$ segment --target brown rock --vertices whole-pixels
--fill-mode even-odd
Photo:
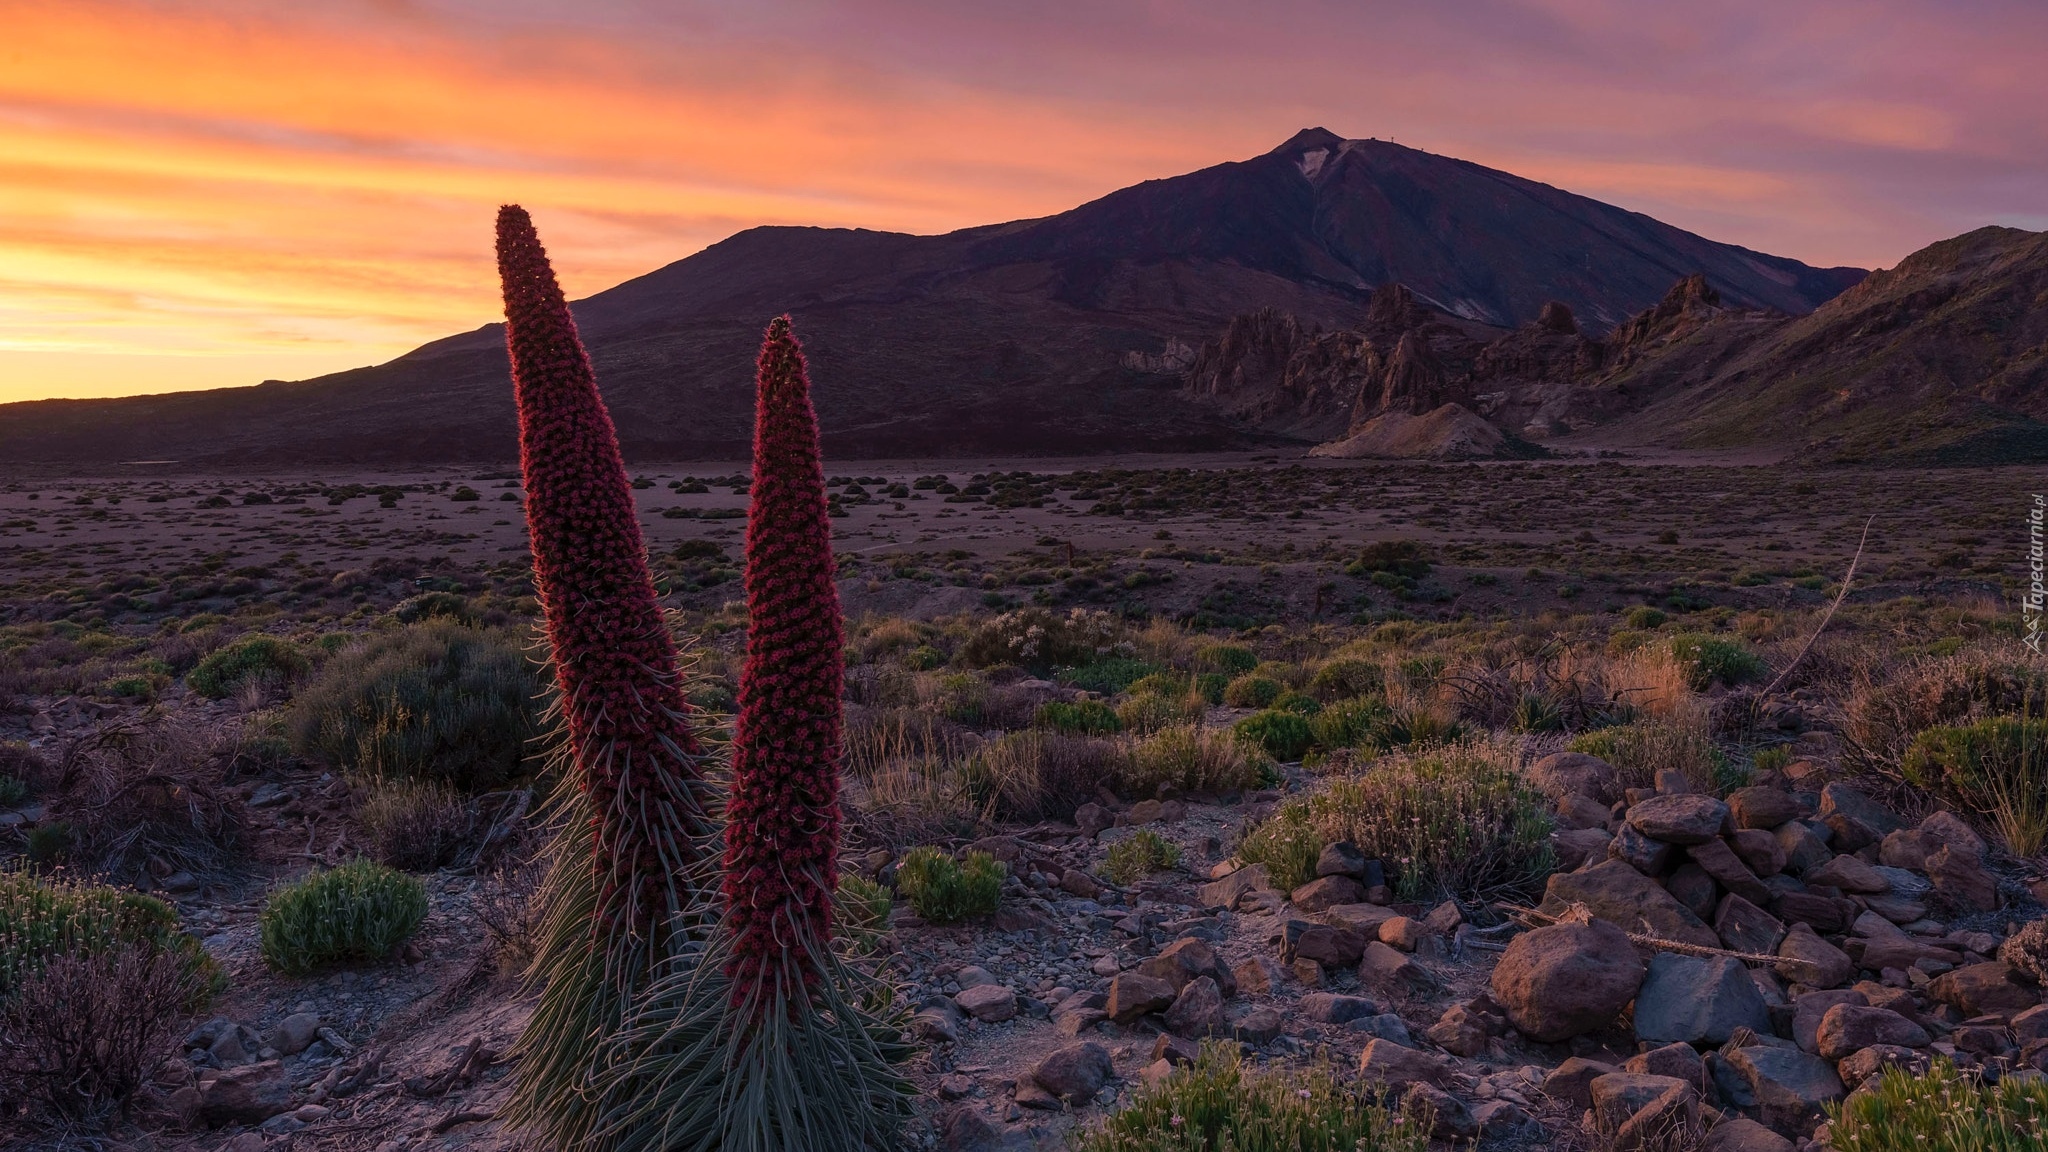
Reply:
[[[1271,890],[1272,886],[1265,865],[1253,864],[1202,886],[1197,896],[1204,907],[1236,908],[1241,898],[1254,893]]]
[[[1557,801],[1553,810],[1553,822],[1558,828],[1574,830],[1607,830],[1611,806],[1582,795],[1571,795]]]
[[[1556,924],[1524,933],[1510,942],[1491,975],[1492,996],[1516,1028],[1540,1042],[1556,1042],[1604,1028],[1628,1005],[1643,982],[1645,969],[1628,937],[1616,926],[1599,920],[1584,924]]]
[[[1724,946],[1733,951],[1755,954],[1774,954],[1787,934],[1787,929],[1780,921],[1742,896],[1731,892],[1722,901],[1716,913],[1714,927]]]
[[[2000,904],[1996,879],[1984,869],[1979,858],[1945,846],[1927,858],[1926,872],[1935,889],[1950,906],[1962,912],[1987,912],[1996,910]]]
[[[1795,1152],[1795,1145],[1785,1137],[1750,1119],[1737,1117],[1725,1119],[1708,1132],[1700,1145],[1701,1152]]]
[[[1695,862],[1687,860],[1665,878],[1664,885],[1672,897],[1703,921],[1711,919],[1715,913],[1720,895],[1719,887],[1711,876]]]
[[[2015,1014],[2042,1003],[2042,992],[2011,967],[2001,962],[1994,961],[1961,967],[1936,977],[1927,988],[1928,995],[1935,1000],[1958,1008],[1967,1017]]]
[[[1862,991],[1852,988],[1845,988],[1812,992],[1795,999],[1792,1029],[1794,1042],[1802,1050],[1812,1054],[1818,1054],[1818,1035],[1820,1023],[1824,1020],[1827,1012],[1837,1005],[1846,1004],[1868,1007],[1869,1001]]]
[[[1878,1045],[1862,1049],[1843,1058],[1837,1064],[1838,1074],[1846,1087],[1852,1090],[1888,1066],[1899,1066],[1918,1071],[1924,1070],[1928,1063],[1926,1054],[1907,1047],[1895,1045]]]
[[[1436,987],[1438,982],[1428,970],[1407,955],[1376,939],[1368,944],[1361,959],[1357,974],[1361,982],[1369,987],[1395,991],[1428,991]]]
[[[1785,934],[1776,951],[1781,958],[1777,968],[1778,974],[1788,980],[1815,989],[1830,989],[1838,986],[1854,976],[1855,965],[1848,955],[1823,939],[1805,924],[1794,924]]]
[[[1380,925],[1398,915],[1392,908],[1376,903],[1357,903],[1331,907],[1322,912],[1318,918],[1324,923],[1332,926],[1355,929],[1368,938],[1376,936]]]
[[[1795,820],[1777,827],[1773,833],[1786,855],[1784,870],[1795,875],[1802,875],[1827,861],[1832,855],[1831,850],[1806,824]]]
[[[1454,900],[1446,900],[1430,910],[1423,920],[1424,926],[1429,933],[1450,936],[1464,921],[1463,911]]]
[[[1148,1013],[1163,1011],[1174,1003],[1178,994],[1171,984],[1159,979],[1134,972],[1124,972],[1113,978],[1110,985],[1106,1009],[1111,1019],[1118,1023],[1128,1023]]]
[[[1572,796],[1583,796],[1603,805],[1610,805],[1621,798],[1618,773],[1610,764],[1592,755],[1569,752],[1560,752],[1548,755],[1532,763],[1524,773],[1530,784],[1540,792],[1554,800]]]
[[[1827,932],[1838,932],[1848,928],[1851,918],[1841,901],[1810,892],[1788,892],[1779,895],[1772,903],[1772,910],[1784,922],[1810,925],[1817,930]]]
[[[1738,830],[1728,841],[1738,858],[1758,877],[1768,877],[1782,872],[1786,865],[1786,854],[1774,833],[1764,829],[1747,828]]]
[[[1421,1082],[1442,1088],[1450,1080],[1451,1068],[1443,1059],[1376,1037],[1367,1043],[1360,1057],[1358,1069],[1361,1077],[1367,1080],[1392,1086],[1398,1086]]]
[[[1283,955],[1284,960],[1307,959],[1331,968],[1345,968],[1355,966],[1363,956],[1369,940],[1365,933],[1355,929],[1301,921],[1290,921],[1284,927],[1287,945]]]
[[[1572,829],[1553,833],[1551,840],[1559,869],[1567,871],[1574,870],[1590,860],[1597,861],[1608,857],[1613,838],[1603,827]]]
[[[1727,801],[1736,828],[1748,830],[1771,830],[1799,817],[1799,805],[1790,793],[1778,788],[1755,786],[1740,789],[1730,794]]]
[[[1115,825],[1115,817],[1110,811],[1101,805],[1093,803],[1086,803],[1077,808],[1074,817],[1074,822],[1084,838],[1093,839],[1098,833]]]
[[[1591,1098],[1596,1130],[1610,1134],[1617,1133],[1625,1123],[1670,1093],[1689,1093],[1693,1095],[1696,1109],[1697,1095],[1690,1085],[1671,1077],[1624,1072],[1615,1072],[1595,1078],[1591,1084]]]
[[[1110,1052],[1099,1043],[1081,1042],[1064,1046],[1047,1055],[1033,1067],[1029,1077],[1050,1094],[1069,1103],[1083,1103],[1093,1098],[1115,1074]]]
[[[255,1125],[292,1108],[292,1092],[279,1061],[272,1060],[228,1069],[200,1085],[201,1100],[198,1112],[201,1121],[214,1128],[231,1124]]]
[[[1916,829],[1891,832],[1885,837],[1880,846],[1880,862],[1885,866],[1925,872],[1928,854],[1941,848],[1940,843]]]
[[[1597,1078],[1620,1071],[1614,1065],[1579,1057],[1569,1057],[1545,1077],[1542,1089],[1548,1096],[1568,1102],[1578,1111],[1590,1110],[1592,1106],[1591,1084]]]
[[[1695,794],[1655,795],[1631,807],[1625,817],[1628,824],[1652,839],[1679,845],[1702,844],[1715,839],[1731,818],[1727,804],[1707,796]]]
[[[1164,1015],[1164,1022],[1169,1031],[1179,1036],[1197,1038],[1221,1034],[1225,1031],[1222,993],[1213,979],[1204,975],[1187,983]]]
[[[1297,888],[1290,894],[1290,901],[1298,911],[1309,914],[1316,914],[1335,906],[1360,903],[1364,901],[1365,889],[1357,880],[1345,875],[1327,875]]]
[[[1422,922],[1403,916],[1395,916],[1382,923],[1378,930],[1378,940],[1404,952],[1412,952],[1429,934]]]
[[[1719,940],[1703,921],[1679,903],[1659,885],[1622,861],[1609,860],[1578,872],[1553,874],[1548,880],[1541,910],[1553,916],[1562,916],[1573,903],[1584,904],[1597,917],[1632,932],[1637,932],[1710,948],[1719,948]]]
[[[953,998],[960,1008],[974,1018],[991,1023],[1010,1019],[1016,1015],[1018,1006],[1017,996],[1013,991],[1000,985],[988,984],[965,988]]]
[[[1924,819],[1919,828],[1920,833],[1940,845],[1951,848],[1956,854],[1974,860],[1982,860],[1987,850],[1986,844],[1970,827],[1954,814],[1944,810],[1936,812]]]
[[[1726,1066],[1746,1086],[1757,1101],[1757,1116],[1764,1124],[1780,1132],[1806,1136],[1817,1125],[1828,1102],[1841,1099],[1846,1092],[1837,1073],[1829,1062],[1797,1049],[1762,1045],[1738,1048],[1723,1055]]]
[[[1838,855],[1821,865],[1808,871],[1803,878],[1810,885],[1824,885],[1840,889],[1845,892],[1864,894],[1876,894],[1890,891],[1890,883],[1872,867],[1854,856]]]
[[[1755,904],[1766,904],[1772,899],[1772,893],[1723,840],[1716,839],[1688,848],[1689,855],[1724,889],[1736,894]]]
[[[1212,979],[1226,998],[1237,994],[1236,980],[1230,968],[1224,963],[1209,943],[1196,938],[1184,938],[1172,942],[1158,953],[1137,965],[1136,972],[1162,980],[1174,987],[1177,992],[1194,979],[1205,977]]]
[[[1840,1004],[1826,1011],[1816,1034],[1817,1054],[1830,1061],[1839,1061],[1855,1052],[1873,1045],[1894,1045],[1910,1048],[1924,1047],[1932,1040],[1920,1025],[1894,1012],[1882,1008]]]

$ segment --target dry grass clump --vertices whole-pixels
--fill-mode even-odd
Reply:
[[[1627,708],[1607,685],[1603,665],[1568,646],[1552,644],[1534,653],[1523,653],[1508,645],[1491,645],[1450,665],[1443,677],[1443,689],[1461,719],[1488,727],[1530,732],[1575,731],[1607,723]]]
[[[433,782],[395,781],[376,784],[357,813],[371,855],[382,863],[410,871],[429,871],[455,861],[473,832],[474,816],[464,798],[448,786]]]
[[[102,950],[54,956],[0,1001],[0,1101],[37,1101],[65,1120],[95,1122],[123,1112],[157,1067],[174,1054],[184,1025],[206,993],[206,979],[181,954],[124,942]]]
[[[1619,771],[1625,787],[1651,787],[1659,770],[1678,769],[1697,790],[1718,795],[1739,784],[1733,763],[1720,751],[1712,735],[1712,708],[1695,698],[1665,711],[1664,715],[1582,733],[1571,739],[1568,749],[1605,759]]]
[[[1853,661],[1843,682],[1832,686],[1845,766],[1855,771],[1897,778],[1897,770],[1909,746],[1920,732],[1933,727],[1961,725],[1992,717],[2018,715],[2048,687],[2040,670],[2029,664],[2012,645],[1978,644],[1944,656],[1922,656],[1901,661],[1876,657]]]
[[[1227,731],[1185,722],[1165,727],[1134,741],[1116,769],[1116,790],[1125,796],[1144,797],[1155,796],[1163,786],[1170,786],[1185,794],[1212,795],[1253,789],[1264,783],[1270,770],[1267,760]]]
[[[1652,644],[1640,647],[1609,660],[1600,674],[1609,697],[1618,705],[1652,718],[1666,718],[1689,706],[1694,697],[1687,666],[1673,654],[1669,646]]]
[[[227,868],[247,821],[241,796],[227,785],[242,744],[238,724],[175,718],[153,713],[104,725],[69,743],[61,756],[48,794],[49,826],[65,829],[63,861],[76,869],[134,883],[144,882],[151,862],[205,875]]]
[[[1040,729],[1005,734],[987,743],[957,766],[956,774],[963,799],[982,820],[1026,822],[1070,816],[1077,806],[1088,801],[1102,782],[1116,771],[1120,756],[1118,746],[1112,741],[1062,735]]]

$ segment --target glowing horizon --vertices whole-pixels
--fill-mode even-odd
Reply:
[[[518,200],[535,213],[572,297],[592,294],[760,223],[853,226],[926,233],[1058,212],[1123,186],[1261,153],[1306,125],[1392,139],[1544,181],[1722,240],[1818,264],[1888,265],[1924,244],[1989,222],[2048,228],[2048,133],[2029,112],[2048,102],[2036,60],[2048,49],[2048,12],[2017,3],[1726,4],[1714,13],[1646,12],[1615,0],[1462,0],[1415,11],[1299,0],[1253,24],[1221,1],[1172,5],[1052,0],[998,12],[903,0],[646,3],[641,0],[349,0],[282,14],[252,0],[91,0],[63,5],[0,3],[0,400],[158,392],[292,379],[373,363],[498,317],[489,235],[496,205]]]

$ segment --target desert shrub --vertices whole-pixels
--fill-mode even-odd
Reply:
[[[841,875],[836,888],[834,931],[848,949],[858,955],[873,951],[882,933],[886,931],[888,919],[893,903],[893,894],[889,888],[851,873]]]
[[[542,925],[542,905],[535,897],[547,870],[544,860],[534,858],[518,858],[498,864],[471,892],[472,906],[487,938],[498,951],[516,961],[528,960],[536,951]]]
[[[1384,690],[1384,674],[1376,663],[1354,658],[1340,658],[1324,663],[1309,679],[1305,690],[1317,700],[1326,703],[1376,694]]]
[[[86,955],[126,946],[171,955],[199,979],[202,992],[212,992],[218,971],[193,938],[180,931],[177,911],[161,900],[125,889],[38,877],[24,872],[0,871],[0,1002],[8,999],[53,957]]]
[[[920,692],[925,706],[935,711],[946,720],[971,727],[981,727],[988,721],[990,696],[988,683],[979,676],[969,673],[954,673],[930,678],[927,686]]]
[[[1656,629],[1665,623],[1669,617],[1664,612],[1654,607],[1646,605],[1639,605],[1628,610],[1623,618],[1628,628],[1647,631]]]
[[[1206,715],[1207,705],[1200,696],[1184,691],[1178,694],[1135,693],[1116,706],[1116,713],[1123,730],[1139,734],[1148,733],[1177,724],[1198,722]]]
[[[391,615],[400,622],[409,624],[432,619],[447,619],[466,624],[475,624],[479,615],[467,598],[458,593],[443,591],[430,591],[403,600],[392,609]]]
[[[1039,706],[1032,720],[1035,726],[1069,734],[1108,734],[1121,731],[1122,725],[1116,711],[1100,700],[1081,700],[1073,702],[1051,701]]]
[[[204,657],[186,674],[186,683],[193,691],[211,699],[222,699],[254,684],[280,688],[303,675],[311,665],[308,659],[294,644],[276,637],[257,635],[243,638]]]
[[[357,812],[371,855],[382,863],[410,871],[428,871],[454,861],[471,833],[471,815],[462,797],[444,784],[394,779],[373,784],[371,794]]]
[[[1004,613],[980,625],[961,647],[958,659],[967,666],[983,668],[1012,663],[1044,676],[1057,668],[1088,665],[1108,657],[1123,655],[1123,629],[1110,614],[1076,608],[1065,615],[1035,606]]]
[[[435,621],[376,636],[333,657],[293,703],[287,724],[293,746],[302,756],[372,779],[408,779],[437,782],[468,791],[498,787],[518,775],[540,726],[542,681],[538,669],[512,634]]]
[[[1156,665],[1131,657],[1113,657],[1066,670],[1060,673],[1059,679],[1075,688],[1105,695],[1112,695],[1126,691],[1141,679],[1156,674],[1160,671]]]
[[[932,923],[948,923],[993,913],[999,903],[1002,883],[1008,872],[1004,865],[985,852],[969,851],[961,861],[932,846],[921,846],[908,852],[898,866],[896,885],[920,918]]]
[[[25,743],[14,741],[0,741],[0,780],[12,781],[20,796],[14,803],[19,803],[51,784],[54,778],[52,767],[39,751]]]
[[[1210,705],[1222,704],[1224,695],[1231,677],[1223,673],[1215,672],[1196,673],[1193,682],[1194,690]]]
[[[1385,747],[1421,747],[1451,742],[1463,736],[1465,726],[1428,703],[1413,703],[1397,708],[1392,708],[1378,730],[1378,743]]]
[[[416,931],[428,911],[428,899],[423,882],[374,861],[358,859],[330,870],[318,870],[272,894],[260,916],[261,954],[270,967],[291,976],[335,965],[379,960],[388,957]]]
[[[1127,886],[1151,872],[1167,870],[1178,866],[1182,855],[1178,846],[1148,829],[1142,830],[1110,846],[1103,870],[1116,884]]]
[[[0,775],[0,809],[16,808],[26,803],[33,795],[27,780],[11,775]]]
[[[68,744],[47,795],[50,819],[36,831],[47,830],[54,842],[30,846],[43,861],[58,859],[75,868],[126,881],[141,882],[151,862],[170,863],[199,874],[225,869],[240,843],[247,809],[228,781],[237,764],[240,747],[239,724],[151,715],[105,723]]]
[[[1677,769],[1698,791],[1720,794],[1739,784],[1740,771],[1714,743],[1703,710],[1694,708],[1661,720],[1643,720],[1582,733],[1570,739],[1568,750],[1597,756],[1617,768],[1626,787],[1651,786],[1659,769]]]
[[[1309,718],[1310,733],[1315,747],[1325,750],[1356,747],[1374,747],[1382,742],[1386,725],[1393,713],[1383,701],[1372,697],[1356,697],[1331,703]]]
[[[1783,770],[1790,764],[1792,757],[1790,749],[1782,747],[1772,747],[1758,750],[1752,758],[1755,770],[1759,773],[1764,773]]]
[[[1263,676],[1247,674],[1231,681],[1224,690],[1223,702],[1231,707],[1263,709],[1270,706],[1286,688],[1277,680]]]
[[[1982,719],[1970,725],[1937,727],[1920,732],[1908,749],[1899,769],[1906,780],[1949,804],[1983,815],[2014,855],[2026,859],[2048,845],[2048,720],[2014,717]]]
[[[1119,756],[1112,742],[1058,734],[1039,729],[1005,734],[965,757],[952,772],[962,799],[978,819],[1021,822],[1069,816],[1078,805],[1086,801],[1111,771]]]
[[[1235,853],[1243,863],[1265,865],[1272,882],[1284,892],[1314,880],[1316,864],[1326,842],[1309,821],[1307,809],[1296,804],[1282,808],[1264,820],[1247,829]]]
[[[1209,672],[1234,677],[1248,673],[1259,664],[1258,656],[1250,649],[1240,645],[1217,643],[1203,646],[1195,653],[1195,664],[1198,671]]]
[[[1195,1061],[1172,1071],[1162,1082],[1139,1089],[1129,1105],[1074,1140],[1076,1152],[1426,1152],[1434,1117],[1424,1108],[1389,1109],[1355,1088],[1338,1084],[1324,1064],[1299,1072],[1254,1072],[1246,1068],[1238,1046],[1208,1040]]]
[[[1685,668],[1689,686],[1695,691],[1702,691],[1716,684],[1733,685],[1764,678],[1768,671],[1766,664],[1739,640],[1696,633],[1686,633],[1671,637],[1670,648],[1673,657]]]
[[[1305,716],[1313,716],[1321,710],[1321,704],[1313,697],[1301,692],[1289,690],[1282,693],[1272,701],[1270,707],[1279,710],[1292,712]]]
[[[1135,742],[1118,773],[1118,790],[1126,795],[1153,796],[1163,784],[1189,794],[1210,795],[1259,787],[1265,780],[1266,761],[1229,733],[1191,723],[1165,727]]]
[[[1308,719],[1297,713],[1276,709],[1269,709],[1239,720],[1232,728],[1233,735],[1240,741],[1279,761],[1298,761],[1313,745],[1313,736]]]
[[[2040,1148],[2044,1129],[2048,1127],[2048,1081],[2008,1076],[1992,1087],[1958,1069],[1951,1060],[1937,1057],[1923,1074],[1894,1064],[1883,1068],[1875,1087],[1860,1090],[1846,1101],[1826,1104],[1830,1125],[1829,1146],[1839,1152],[1897,1152],[1902,1149],[1929,1152],[2022,1152]]]
[[[1386,864],[1396,893],[1404,899],[1425,901],[1450,897],[1481,904],[1504,898],[1528,899],[1538,892],[1555,863],[1548,839],[1553,828],[1543,798],[1525,783],[1515,766],[1512,745],[1470,741],[1386,757],[1369,774],[1334,779],[1323,792],[1287,805],[1288,818],[1313,831],[1315,846],[1346,840]]]
[[[1925,657],[1897,663],[1880,658],[1856,660],[1838,694],[1844,765],[1858,771],[1894,777],[1907,750],[1920,732],[1933,727],[1966,725],[1981,719],[2038,712],[2048,679],[2014,650],[1971,648],[1943,657]]]
[[[2001,945],[1998,954],[2000,960],[2029,976],[2039,986],[2048,987],[2048,919],[2032,921],[2022,926]]]
[[[1431,572],[1431,564],[1422,545],[1414,541],[1395,540],[1374,542],[1365,546],[1356,559],[1346,566],[1346,572],[1353,575],[1384,573],[1416,581]]]
[[[120,941],[103,949],[57,954],[17,983],[12,994],[0,999],[0,1101],[38,1100],[65,1119],[95,1121],[110,1112],[125,1112],[131,1099],[160,1065],[174,1053],[185,1022],[207,995],[207,979],[178,952]]]

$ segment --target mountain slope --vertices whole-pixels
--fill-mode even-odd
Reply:
[[[642,459],[742,455],[751,432],[751,363],[760,330],[774,314],[791,312],[811,354],[827,451],[838,456],[1193,449],[1257,442],[1259,436],[1214,408],[1181,399],[1179,375],[1197,346],[1239,314],[1270,306],[1322,328],[1356,321],[1375,286],[1401,281],[1421,300],[1474,325],[1502,327],[1532,319],[1545,301],[1560,300],[1598,331],[1652,305],[1675,277],[1702,271],[1734,302],[1802,314],[1861,277],[1860,269],[1820,269],[1706,240],[1648,218],[1508,174],[1380,141],[1350,141],[1310,128],[1267,155],[1127,188],[1059,215],[926,237],[848,229],[755,228],[574,305],[628,453]],[[0,407],[0,461],[101,462],[143,458],[202,463],[418,462],[510,459],[517,445],[500,329],[496,324],[429,344],[386,364],[295,383],[107,401],[50,401]]]

